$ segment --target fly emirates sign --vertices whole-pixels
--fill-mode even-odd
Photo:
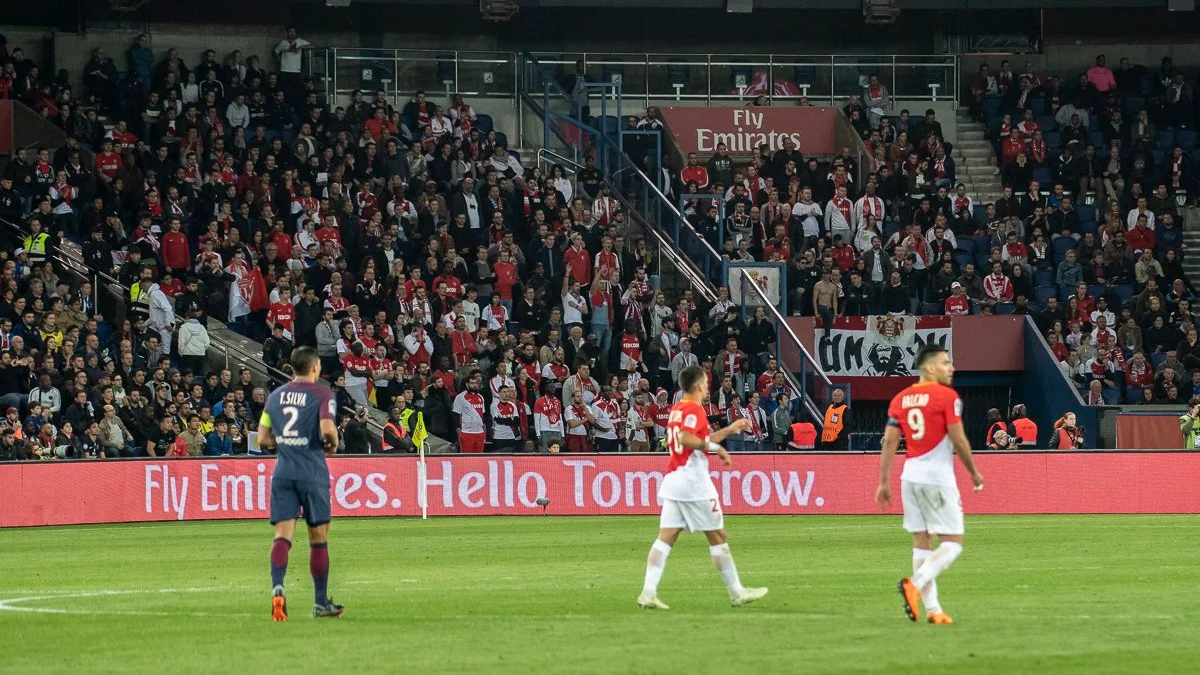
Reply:
[[[672,106],[661,109],[667,129],[681,154],[695,152],[701,155],[711,155],[720,143],[724,143],[731,155],[749,155],[765,144],[772,153],[782,148],[783,139],[790,141],[789,149],[799,148],[805,155],[825,155],[835,153],[835,109],[826,107],[701,107]]]

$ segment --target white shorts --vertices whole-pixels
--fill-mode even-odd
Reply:
[[[940,535],[964,535],[964,521],[960,494],[956,486],[931,485],[902,481],[903,528],[910,533],[927,532]]]
[[[723,513],[718,499],[713,499],[698,501],[679,501],[668,499],[664,499],[660,520],[660,529],[682,529],[688,532],[709,532],[723,529]]]

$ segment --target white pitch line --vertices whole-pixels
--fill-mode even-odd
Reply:
[[[0,611],[6,611],[48,614],[122,615],[158,616],[163,617],[180,616],[238,618],[247,618],[255,615],[247,613],[176,612],[133,610],[76,609],[68,608],[27,607],[20,604],[41,601],[128,595],[132,594],[175,593],[193,593],[223,591],[253,588],[246,586],[220,586],[216,587],[202,587],[118,590],[108,589],[93,591],[40,591],[41,595],[23,596],[0,600]]]

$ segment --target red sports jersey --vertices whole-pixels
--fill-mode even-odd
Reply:
[[[932,382],[921,382],[904,389],[892,399],[888,409],[889,423],[899,427],[906,442],[906,459],[911,460],[927,454],[942,446],[949,449],[948,426],[962,421],[962,402],[953,388]]]
[[[271,304],[268,311],[268,319],[273,325],[277,324],[282,326],[286,335],[292,335],[294,331],[295,308],[290,302],[281,302]]]
[[[694,401],[683,400],[671,407],[666,428],[666,442],[670,457],[668,468],[668,474],[686,465],[694,450],[683,445],[681,437],[682,432],[686,431],[704,440],[711,433],[708,419],[702,406]]]

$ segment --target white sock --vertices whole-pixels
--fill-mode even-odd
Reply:
[[[671,546],[660,540],[656,539],[651,548],[648,557],[645,579],[642,594],[656,597],[657,588],[665,569],[666,560],[671,550]]]
[[[938,599],[937,587],[936,580],[930,582],[923,588],[919,588],[922,597],[922,601],[927,613],[940,612],[941,608]],[[914,575],[923,565],[933,552],[929,550],[913,548],[913,569]]]
[[[740,581],[736,566],[732,557],[729,544],[710,545],[710,553],[715,567],[721,574],[731,597],[740,596],[745,590]]]
[[[925,586],[934,580],[953,563],[962,552],[963,546],[955,542],[943,541],[939,546],[924,562],[912,577],[913,583],[924,592]]]

